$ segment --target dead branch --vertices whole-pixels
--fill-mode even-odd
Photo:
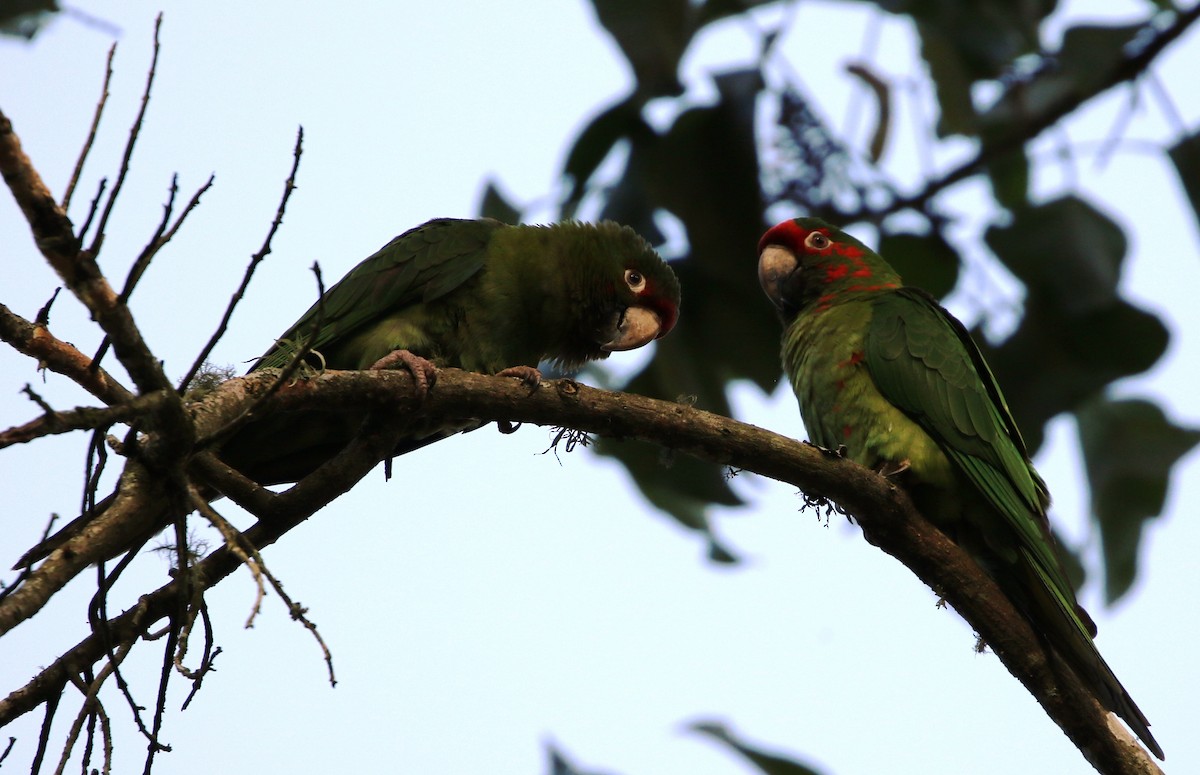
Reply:
[[[126,281],[119,296],[121,303],[127,304],[136,286],[148,268],[151,261],[157,254],[175,235],[186,217],[199,205],[202,195],[210,189],[215,179],[215,175],[211,175],[205,183],[193,195],[186,206],[173,223],[170,222],[176,196],[178,192],[178,174],[172,176],[168,200],[164,205],[163,216],[154,234],[134,262],[127,275]],[[98,368],[111,342],[106,336],[93,357],[93,369]]]
[[[128,423],[140,417],[152,414],[160,408],[165,396],[161,392],[135,398],[126,403],[107,408],[89,407],[79,407],[73,410],[61,411],[48,410],[42,416],[21,425],[0,431],[0,449],[19,443],[26,443],[45,436],[61,434],[77,430],[93,430],[110,426],[117,423]]]
[[[134,395],[104,369],[91,369],[91,359],[72,345],[53,336],[45,325],[31,323],[0,303],[0,338],[18,351],[36,360],[39,368],[46,368],[67,377],[107,404],[115,405],[133,400]]]
[[[96,232],[88,251],[93,258],[99,255],[103,242],[107,223],[128,173],[133,152],[144,121],[156,72],[160,48],[159,36],[163,17],[161,11],[156,18],[153,35],[152,55],[138,113],[131,127],[117,177],[96,227]],[[86,234],[82,230],[78,237],[81,244]]]
[[[296,189],[295,181],[303,149],[303,126],[298,128],[293,154],[293,165],[284,186],[284,190],[274,218],[262,245],[252,257],[244,273],[241,283],[230,300],[220,321],[209,340],[197,356],[192,366],[180,382],[178,389],[181,393],[186,390],[219,341],[224,336],[235,309],[242,299],[259,264],[271,251],[271,243],[282,222],[285,210],[292,193]],[[318,283],[320,286],[320,278],[318,273]]]
[[[1200,18],[1200,2],[1188,9],[1176,12],[1174,20],[1168,26],[1155,30],[1151,39],[1120,62],[1103,78],[1086,90],[1070,89],[1044,107],[1040,113],[1009,132],[983,143],[975,155],[936,178],[930,180],[918,191],[895,199],[882,208],[865,207],[856,212],[843,212],[836,216],[845,223],[860,220],[878,222],[886,215],[908,209],[920,210],[939,193],[980,172],[991,162],[1018,148],[1026,145],[1086,103],[1115,87],[1140,77],[1169,45],[1176,40]]]
[[[110,95],[109,88],[113,72],[113,61],[117,45],[115,41],[110,47],[107,58],[101,96],[98,101],[90,128],[63,196],[60,206],[64,212],[69,212],[74,191],[77,185],[87,158],[94,143],[104,108]]]

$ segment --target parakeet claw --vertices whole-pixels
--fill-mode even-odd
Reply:
[[[899,461],[885,461],[879,465],[876,469],[878,473],[886,478],[890,478],[904,472],[910,468],[910,461],[906,459]]]
[[[536,368],[527,366],[515,366],[498,371],[496,376],[511,377],[521,380],[530,390],[531,395],[540,385],[542,378],[540,371]]]
[[[399,349],[391,352],[370,366],[370,370],[393,369],[399,367],[405,368],[412,374],[414,381],[414,392],[420,401],[425,400],[429,390],[436,381],[436,367],[432,362],[405,349]]]
[[[832,449],[821,446],[806,440],[801,443],[814,448],[824,456],[834,458],[842,458],[846,456],[847,448],[845,445],[839,445],[836,449]]]

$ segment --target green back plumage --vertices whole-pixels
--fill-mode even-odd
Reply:
[[[865,365],[880,393],[926,431],[974,487],[1019,536],[1019,545],[1030,548],[1055,582],[1061,594],[1073,596],[1072,588],[1052,550],[1046,513],[1050,500],[1047,488],[1029,460],[1023,440],[991,372],[965,328],[924,291],[905,287],[873,297],[871,324],[866,340]],[[999,550],[1011,548],[996,540]]]
[[[508,225],[492,220],[436,219],[401,234],[349,272],[280,337],[277,343],[251,369],[286,365],[302,342],[308,341],[320,365],[330,368],[364,369],[394,349],[407,349],[442,366],[492,373],[511,366],[534,366],[541,358],[571,366],[607,356],[605,338],[631,306],[652,308],[663,324],[660,336],[669,331],[677,315],[679,288],[675,275],[645,240],[630,229],[611,222],[592,224],[570,222],[544,226]],[[633,269],[645,278],[645,287],[635,293],[622,276]]]
[[[484,268],[488,243],[502,223],[492,220],[436,219],[404,232],[359,264],[301,316],[278,340],[280,344],[266,353],[252,368],[281,367],[287,363],[298,346],[305,342],[324,357],[326,365],[333,368],[354,368],[362,365],[342,362],[337,346],[380,320],[388,311],[396,311],[435,301],[462,287]]]
[[[990,369],[964,327],[924,291],[903,286],[893,269],[869,248],[817,218],[801,218],[776,225],[760,241],[760,281],[785,322],[783,358],[811,435],[825,446],[845,445],[851,458],[888,471],[908,467],[901,477],[921,510],[974,554],[1049,644],[1064,656],[1105,707],[1121,716],[1157,756],[1163,757],[1145,718],[1096,649],[1094,624],[1078,603],[1057,552],[1046,514],[1050,501],[1047,488],[1030,461],[1021,435]]]

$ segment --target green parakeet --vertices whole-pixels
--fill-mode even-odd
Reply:
[[[677,320],[681,289],[672,270],[634,230],[609,221],[596,224],[568,222],[545,226],[507,225],[495,220],[436,219],[403,233],[350,271],[277,340],[251,370],[287,364],[303,340],[311,346],[310,364],[329,369],[363,369],[393,361],[411,370],[423,391],[437,366],[537,379],[536,365],[543,360],[569,367],[642,346],[668,333]],[[219,455],[225,462],[263,485],[299,480],[335,454],[356,435],[367,413],[358,416],[307,411],[253,419],[222,444]],[[413,426],[394,452],[400,454],[482,423],[466,419],[452,425]],[[17,567],[29,566],[75,534],[89,519],[81,517],[25,554]]]
[[[1062,656],[1105,708],[1118,714],[1161,760],[1163,752],[1149,731],[1149,723],[1094,646],[1095,625],[1077,601],[1064,569],[1048,523],[1049,492],[1029,459],[1021,437],[993,375],[963,325],[923,291],[903,285],[900,277],[881,257],[854,238],[816,218],[798,218],[773,226],[760,240],[758,271],[761,285],[783,319],[782,359],[812,443],[831,449],[843,448],[850,459],[895,478],[910,494],[918,509],[979,561],[1045,641]]]
[[[545,359],[569,367],[644,345],[670,331],[677,318],[681,290],[673,272],[644,239],[628,228],[609,221],[596,224],[568,222],[546,226],[506,225],[494,220],[436,219],[401,234],[349,272],[284,333],[252,369],[286,365],[300,341],[311,337],[312,363],[331,369],[366,369],[388,358],[412,370],[422,391],[433,366],[538,377],[532,368]],[[225,444],[221,454],[226,462],[263,484],[296,481],[351,440],[361,418],[307,414],[301,424],[286,416],[249,425]],[[401,454],[481,423],[467,420],[455,425],[414,426],[394,452]]]

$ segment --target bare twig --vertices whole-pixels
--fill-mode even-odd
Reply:
[[[0,111],[0,171],[27,219],[40,251],[113,341],[117,354],[142,392],[151,392],[168,385],[160,364],[147,347],[126,306],[120,303],[91,254],[80,251],[70,221],[58,205],[22,148],[9,119]]]
[[[154,257],[174,236],[185,219],[199,204],[201,197],[213,184],[215,176],[211,175],[203,186],[195,192],[184,209],[171,225],[170,220],[178,187],[178,174],[172,176],[172,181],[168,200],[164,205],[164,214],[154,234],[132,265],[126,279],[125,284],[119,296],[121,303],[127,304],[135,288]],[[107,351],[110,341],[106,335],[93,358],[93,368],[97,368]]]
[[[108,182],[107,177],[102,177],[97,184],[97,190],[89,206],[88,212],[83,224],[80,228],[78,240],[81,245],[83,236],[87,233],[94,219],[99,211],[100,202],[107,188]]]
[[[307,618],[307,610],[293,600],[284,590],[281,582],[270,572],[256,547],[251,543],[201,497],[198,492],[193,491],[193,506],[221,532],[227,547],[251,572],[257,587],[256,597],[250,614],[244,626],[251,629],[265,596],[264,579],[270,584],[287,608],[292,619],[300,622],[313,635],[322,651],[327,667],[331,686],[336,686],[336,682],[331,653],[316,625]]]
[[[256,586],[256,595],[244,627],[252,628],[266,594],[264,579],[265,566],[256,548],[246,543],[238,530],[208,503],[194,487],[190,492],[193,507],[211,524],[220,532],[227,546],[249,570]]]
[[[68,734],[56,773],[56,775],[61,775],[64,771],[84,722],[90,717],[97,716],[101,719],[102,729],[108,729],[108,717],[98,698],[100,689],[113,672],[116,666],[127,657],[134,644],[128,643],[122,646],[96,677],[86,684],[76,674],[68,675],[68,681],[78,689],[84,696],[83,702]],[[105,746],[108,751],[106,762],[111,760],[111,743]],[[110,737],[110,733],[105,733],[105,739]],[[85,763],[89,757],[85,756]]]
[[[306,362],[307,357],[311,352],[311,341],[316,338],[323,324],[325,288],[319,264],[315,262],[311,267],[317,286],[317,312],[316,323],[312,331],[300,342],[288,363],[280,370],[269,388],[224,425],[210,433],[197,438],[197,448],[204,448],[227,438],[246,423],[280,388],[292,380]]]
[[[71,379],[93,395],[110,405],[126,402],[133,398],[133,394],[119,382],[103,369],[93,371],[90,367],[91,359],[72,345],[53,336],[45,326],[35,324],[14,313],[4,305],[0,303],[0,338],[18,351],[36,360],[40,367],[44,367]]]
[[[129,169],[132,156],[147,110],[153,82],[156,74],[160,45],[159,36],[163,17],[160,11],[155,21],[151,62],[148,70],[146,82],[141,99],[140,109],[130,130],[124,153],[117,177],[96,227],[96,232],[88,249],[92,257],[98,256],[103,244],[107,222],[122,188]],[[81,231],[78,239],[82,242],[86,233]]]
[[[138,397],[127,403],[108,408],[84,407],[58,412],[43,406],[47,413],[22,425],[0,431],[0,449],[19,443],[26,443],[42,437],[79,430],[105,428],[115,423],[126,423],[140,416],[158,411],[166,396],[161,392]]]
[[[296,187],[295,180],[302,153],[303,127],[299,127],[293,152],[293,163],[288,177],[285,182],[284,189],[275,217],[272,222],[262,246],[252,257],[244,273],[241,283],[230,300],[220,322],[207,343],[197,356],[193,364],[177,388],[181,394],[185,391],[226,331],[235,309],[242,299],[259,264],[271,251],[271,242],[282,221],[286,207],[292,193]]]
[[[68,679],[65,673],[55,688],[56,694],[47,699],[44,717],[39,731],[38,744],[31,767],[31,773],[40,773],[41,766],[47,752],[52,721],[55,715],[61,699],[61,693]]]
[[[842,213],[838,216],[847,222],[861,219],[877,222],[888,214],[907,209],[922,210],[927,202],[942,191],[970,177],[985,168],[987,164],[1026,144],[1087,102],[1113,88],[1136,78],[1145,72],[1163,50],[1182,35],[1200,16],[1200,3],[1196,3],[1189,10],[1178,12],[1170,25],[1160,30],[1139,50],[1123,60],[1087,91],[1068,89],[1056,100],[1046,105],[1040,114],[1011,131],[982,145],[977,154],[935,179],[928,181],[919,191],[897,198],[881,209],[866,208],[857,213]]]
[[[52,307],[58,296],[61,291],[61,287],[56,287],[52,293],[51,297],[47,301],[39,310],[35,317],[34,325],[45,327],[49,325],[50,313]]]
[[[101,96],[97,104],[88,134],[64,193],[60,206],[64,212],[69,212],[71,201],[87,158],[94,143],[105,105],[110,95],[109,88],[113,72],[113,62],[117,45],[114,41],[108,52]],[[80,238],[84,235],[81,231]]]
[[[878,163],[884,154],[891,124],[891,112],[890,89],[888,83],[875,73],[863,62],[853,62],[845,67],[846,72],[856,77],[870,89],[875,99],[877,111],[876,125],[868,149],[868,157],[872,163]]]

